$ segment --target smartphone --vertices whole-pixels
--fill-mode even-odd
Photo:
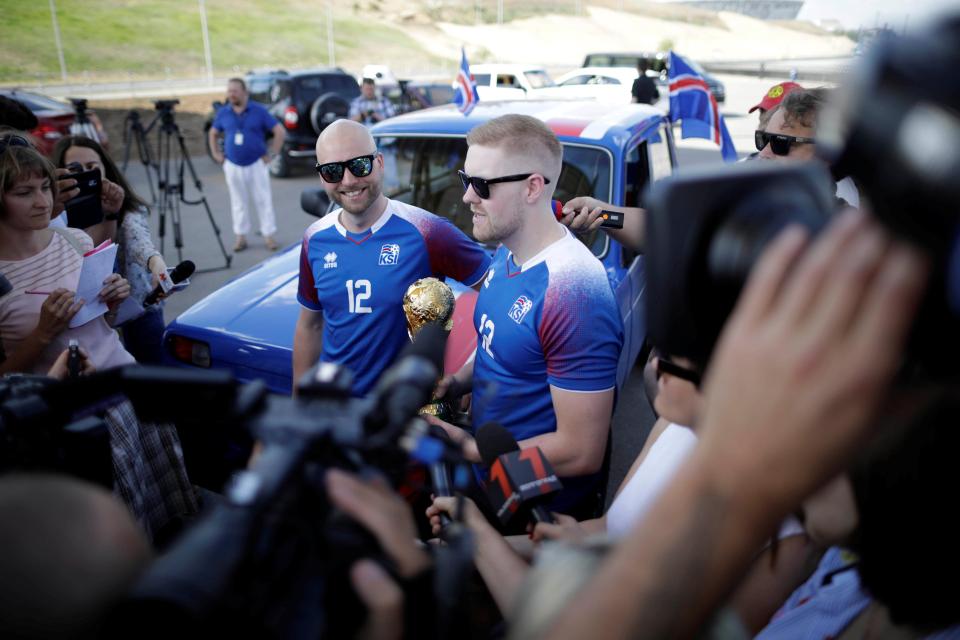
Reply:
[[[82,229],[95,225],[102,221],[104,216],[101,201],[102,182],[99,168],[86,171],[82,171],[68,174],[70,178],[75,179],[80,190],[79,194],[65,203],[67,214],[67,226]],[[78,167],[71,162],[70,168]]]

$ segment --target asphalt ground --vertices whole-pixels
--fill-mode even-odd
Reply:
[[[209,207],[210,217],[202,204],[189,205],[181,202],[175,193],[171,199],[177,204],[167,208],[163,251],[168,265],[173,266],[182,258],[193,260],[202,272],[194,275],[188,288],[173,295],[165,304],[165,318],[168,323],[181,313],[228,281],[274,254],[266,249],[260,236],[252,234],[248,237],[248,249],[234,254],[229,200],[222,169],[206,156],[192,156],[189,165],[180,159],[179,153],[173,153],[167,162],[171,174],[175,179],[183,171],[183,196],[190,201],[204,200]],[[612,495],[642,446],[655,419],[644,394],[639,365],[620,393],[613,422],[612,451],[608,497]],[[756,127],[756,114],[747,115],[747,110],[762,98],[766,90],[778,80],[731,76],[718,76],[726,84],[727,100],[721,108],[738,152],[743,156],[753,151],[753,132]],[[283,248],[299,242],[306,227],[315,219],[300,209],[300,193],[305,187],[319,186],[319,179],[311,169],[303,169],[289,178],[271,180],[278,231],[275,236]],[[680,171],[690,167],[722,163],[718,149],[707,140],[677,140]],[[134,189],[145,198],[151,197],[143,166],[132,159],[126,173]],[[159,248],[161,242],[159,209],[154,205],[151,214],[155,243]],[[219,227],[219,238],[232,260],[227,269],[213,226]],[[176,248],[174,222],[178,218],[183,246]],[[190,171],[191,164],[202,187],[198,189]],[[122,147],[113,151],[122,158]],[[259,228],[255,216],[252,228]],[[174,138],[172,148],[178,148]]]

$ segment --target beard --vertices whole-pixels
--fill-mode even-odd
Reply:
[[[488,244],[500,242],[514,234],[521,227],[521,213],[518,209],[511,211],[500,211],[494,219],[487,211],[482,211],[478,214],[474,212],[472,231],[475,239],[482,243]]]
[[[353,185],[350,189],[343,188],[341,185],[336,185],[333,189],[328,191],[329,196],[348,213],[359,216],[366,212],[380,196],[382,192],[382,187],[376,180],[369,183],[365,182]],[[350,197],[341,192],[345,191],[360,191],[356,197]]]

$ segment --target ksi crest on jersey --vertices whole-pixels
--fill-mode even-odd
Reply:
[[[390,266],[398,264],[398,261],[400,248],[399,244],[385,244],[381,247],[378,265],[384,266],[382,265]]]
[[[507,315],[517,323],[521,323],[523,319],[533,306],[533,302],[528,297],[521,295],[513,304]]]

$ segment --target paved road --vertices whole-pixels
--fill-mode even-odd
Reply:
[[[621,393],[614,420],[613,449],[610,477],[611,495],[644,442],[654,418],[644,395],[638,368]],[[752,151],[756,116],[746,114],[748,108],[759,100],[773,81],[737,76],[720,76],[727,86],[728,101],[722,108],[735,144],[742,155]],[[168,322],[227,281],[270,256],[259,237],[251,235],[249,249],[233,256],[231,268],[195,274],[191,286],[167,300],[165,315]],[[299,199],[302,188],[320,184],[312,170],[306,170],[293,177],[272,182],[278,227],[277,239],[285,246],[299,242],[303,230],[315,219],[301,211]],[[184,258],[193,260],[200,269],[215,269],[224,265],[213,228],[203,206],[179,205],[183,242],[182,253]],[[229,253],[233,243],[228,196],[221,168],[206,157],[195,157],[192,161],[203,187],[202,193],[210,207],[214,221],[221,231],[221,240]],[[719,152],[709,141],[678,141],[681,170],[690,166],[721,163]],[[127,173],[135,189],[145,196],[149,195],[144,168],[132,163]],[[171,267],[179,261],[173,243],[173,229],[168,215],[165,242],[165,257]],[[185,191],[187,199],[196,200],[200,194],[194,186],[189,172],[185,172],[187,185]],[[159,217],[154,207],[153,228],[159,245]],[[179,167],[172,166],[175,174]]]

